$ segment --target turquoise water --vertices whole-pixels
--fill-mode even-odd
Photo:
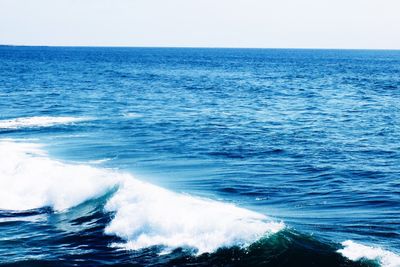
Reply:
[[[400,266],[400,55],[400,51],[330,50],[128,48],[5,47],[0,47],[0,264],[20,266],[88,266],[111,265],[156,266],[359,266]]]

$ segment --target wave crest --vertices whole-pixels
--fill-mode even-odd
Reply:
[[[115,196],[106,205],[106,210],[116,211],[115,218],[106,229],[106,233],[114,233],[129,241],[122,246],[135,250],[156,245],[163,245],[170,248],[183,247],[193,247],[197,249],[199,254],[214,251],[220,247],[228,247],[233,245],[246,246],[259,239],[266,234],[275,233],[284,228],[284,224],[273,222],[264,215],[234,206],[235,205],[175,193],[153,185],[136,180],[130,179],[125,181]]]

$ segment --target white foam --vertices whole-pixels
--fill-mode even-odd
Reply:
[[[353,261],[357,261],[362,259],[373,260],[378,261],[382,267],[400,267],[400,256],[392,252],[383,249],[378,247],[370,247],[365,245],[359,244],[351,240],[346,241],[341,244],[345,247],[337,251],[347,258]]]
[[[70,117],[62,116],[64,117],[43,116],[36,116],[32,117],[26,117],[3,120],[0,120],[0,129],[17,129],[21,128],[44,127],[48,127],[59,124],[68,124],[81,121],[88,120],[88,118],[76,117]]]
[[[284,227],[283,223],[274,223],[265,216],[227,203],[213,201],[175,193],[156,186],[129,178],[121,187],[116,195],[106,205],[107,210],[116,211],[115,218],[107,228],[105,232],[117,234],[129,242],[122,246],[135,250],[156,245],[163,245],[167,247],[193,247],[198,249],[198,253],[211,252],[220,247],[236,245],[245,246],[257,240],[266,234],[277,232]]]
[[[55,161],[47,157],[45,152],[38,145],[23,143],[17,143],[8,141],[4,141],[0,143],[0,209],[17,210],[25,210],[50,206],[57,210],[64,210],[79,204],[86,200],[102,195],[106,190],[110,190],[116,183],[112,177],[118,175],[109,172],[83,165],[70,165]]]
[[[155,245],[163,245],[169,249],[179,247],[191,247],[197,249],[199,253],[215,251],[219,247],[236,245],[245,246],[250,244],[265,235],[277,232],[284,227],[284,223],[275,223],[264,215],[229,204],[172,192],[154,185],[134,179],[131,175],[84,165],[65,164],[49,158],[39,145],[6,141],[0,141],[0,209],[23,210],[50,206],[59,211],[73,207],[85,201],[103,195],[117,185],[118,189],[106,205],[106,210],[115,212],[115,217],[106,229],[106,233],[117,235],[127,241],[122,244],[114,244],[130,249],[139,249]]]

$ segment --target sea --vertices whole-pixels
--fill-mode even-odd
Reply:
[[[310,267],[349,266],[400,267],[400,51],[374,50],[264,49],[57,47],[0,46],[0,266],[303,266]]]

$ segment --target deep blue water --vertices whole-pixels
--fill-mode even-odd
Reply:
[[[399,266],[400,240],[400,51],[336,50],[129,48],[0,47],[0,139],[4,141],[0,170],[0,235],[0,265],[31,266],[88,266],[111,265],[160,266],[372,266],[379,263],[384,266]],[[272,221],[284,223],[284,229],[244,247],[234,242],[204,254],[196,254],[196,246],[172,246],[169,252],[160,252],[167,245],[163,243],[137,249],[116,247],[111,244],[132,241],[137,237],[105,232],[116,214],[103,208],[117,189],[105,190],[58,209],[55,200],[63,186],[58,177],[70,175],[68,171],[42,172],[47,163],[35,169],[31,151],[11,157],[15,144],[41,144],[47,153],[45,160],[62,162],[68,170],[78,165],[88,165],[97,170],[111,169],[119,173],[128,173],[138,179],[190,197],[212,199],[271,217]],[[393,253],[371,261],[352,261],[337,252],[346,240]],[[149,219],[139,231],[154,237],[155,222]],[[38,179],[33,184],[34,189],[21,192],[17,188],[26,179]],[[127,228],[140,216],[140,209],[128,215]],[[79,182],[65,198],[76,199],[81,186]],[[205,217],[205,224],[218,225],[218,217]],[[171,214],[176,213],[174,202],[162,209]],[[61,187],[57,190],[45,179],[47,175]],[[84,182],[86,173],[70,172]],[[8,162],[18,162],[10,172]],[[184,216],[177,218],[177,224],[188,219]],[[8,187],[8,181],[22,181]],[[175,228],[172,218],[167,227]],[[193,240],[197,240],[198,232],[193,232]],[[363,253],[371,254],[364,246]]]

